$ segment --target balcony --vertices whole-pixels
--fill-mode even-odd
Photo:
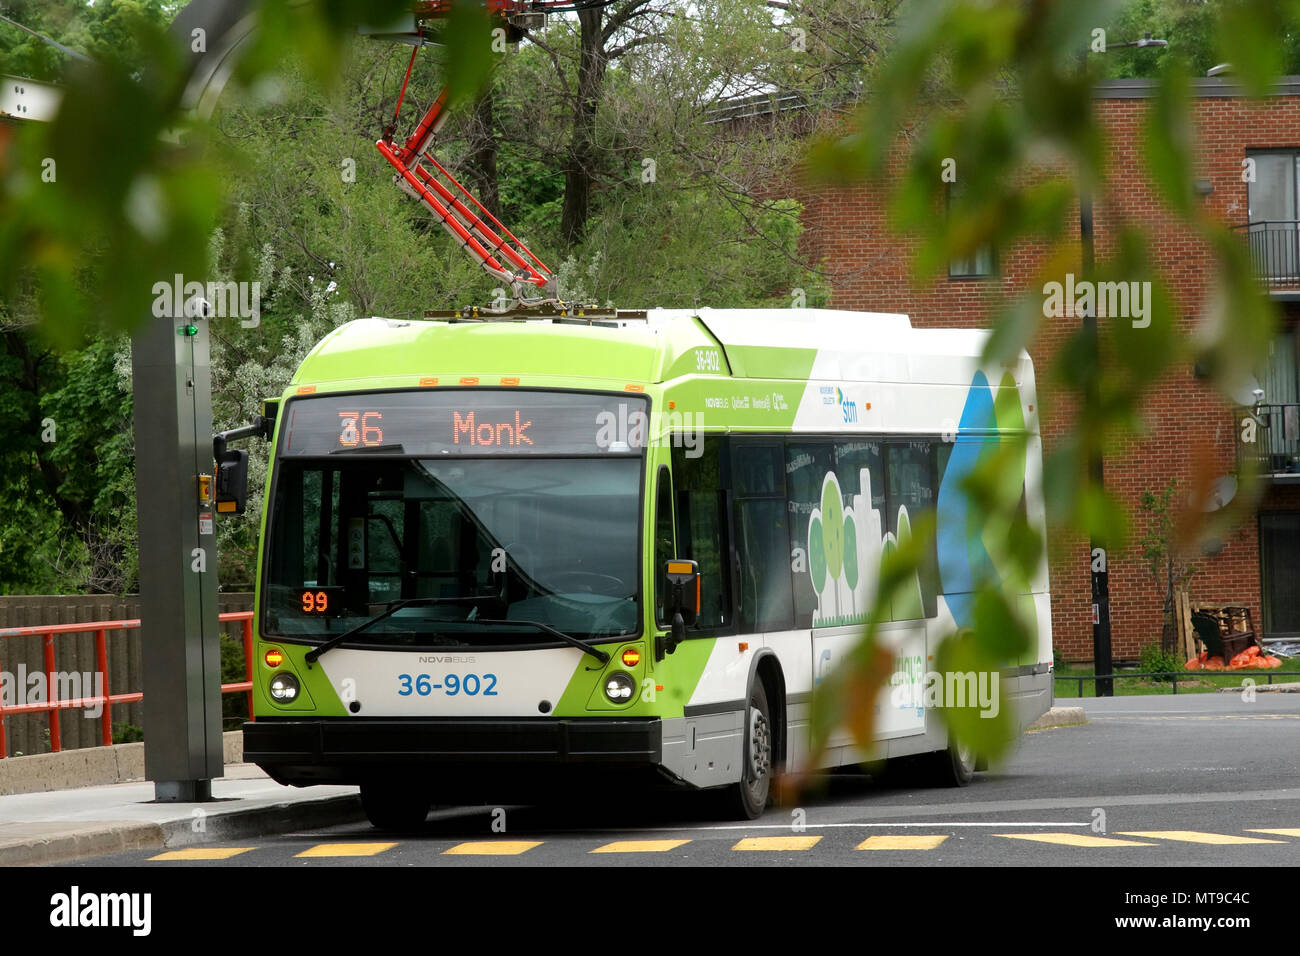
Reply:
[[[1242,410],[1235,419],[1234,427],[1237,437],[1238,460],[1241,465],[1253,467],[1260,473],[1280,482],[1300,481],[1300,404],[1264,404]],[[1258,423],[1253,442],[1244,441],[1242,420],[1252,415]]]
[[[1245,236],[1254,270],[1271,290],[1294,293],[1300,293],[1300,220],[1262,220],[1232,227],[1234,231]]]

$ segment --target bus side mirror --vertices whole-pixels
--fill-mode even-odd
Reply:
[[[227,450],[228,442],[248,437],[261,437],[269,440],[272,435],[279,401],[267,400],[263,406],[264,415],[254,417],[252,424],[213,435],[213,456],[218,466],[215,484],[215,507],[218,514],[242,515],[246,509],[248,454],[245,450]]]
[[[668,584],[667,609],[672,621],[672,628],[664,649],[669,654],[673,653],[678,645],[685,640],[687,627],[696,623],[701,607],[701,579],[697,562],[692,560],[670,559],[666,564],[665,571]]]
[[[247,488],[248,452],[244,450],[226,450],[217,461],[215,505],[218,514],[242,515],[246,509]]]

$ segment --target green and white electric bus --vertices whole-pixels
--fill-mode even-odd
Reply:
[[[826,766],[931,753],[957,785],[969,781],[976,760],[955,745],[919,690],[940,639],[971,620],[973,583],[996,564],[956,487],[987,445],[1012,432],[1030,435],[1022,466],[1025,508],[1036,529],[1044,523],[1033,370],[1027,355],[1009,369],[979,366],[986,331],[913,329],[904,315],[821,310],[652,310],[615,321],[354,321],[317,344],[276,406],[256,601],[255,720],[244,726],[245,755],[282,783],[358,783],[372,823],[398,828],[422,820],[433,802],[502,798],[532,787],[631,780],[722,791],[745,818],[763,811],[774,772],[807,763],[810,702],[816,686],[858,639],[875,590],[881,553],[907,536],[918,513],[934,512],[938,546],[883,628],[896,670],[877,705],[875,752],[865,754],[846,737],[831,739]],[[1050,598],[1045,565],[1018,602],[1037,635],[1033,651],[1001,670],[1001,700],[1022,728],[1051,706]]]

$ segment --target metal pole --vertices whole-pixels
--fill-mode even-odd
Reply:
[[[1093,633],[1094,671],[1099,677],[1096,683],[1096,697],[1113,697],[1113,665],[1109,602],[1108,555],[1104,546],[1094,538],[1089,543],[1089,561],[1091,581]],[[1082,280],[1091,281],[1094,270],[1093,209],[1090,190],[1081,173],[1080,182],[1080,226],[1082,261]],[[1094,304],[1083,318],[1083,329],[1095,373],[1088,379],[1086,401],[1095,408],[1099,402],[1098,376],[1100,357],[1097,322]],[[1104,492],[1105,483],[1103,455],[1099,447],[1090,452],[1089,469],[1091,480],[1099,490]]]

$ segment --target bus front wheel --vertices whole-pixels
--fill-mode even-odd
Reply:
[[[383,830],[406,831],[416,829],[426,821],[431,805],[431,799],[412,787],[383,783],[370,783],[361,785],[361,801],[366,817],[375,828]]]
[[[762,681],[756,679],[750,695],[746,717],[742,757],[742,776],[740,781],[729,788],[732,806],[736,816],[742,819],[754,819],[761,815],[770,800],[773,775],[773,729],[768,701]]]

